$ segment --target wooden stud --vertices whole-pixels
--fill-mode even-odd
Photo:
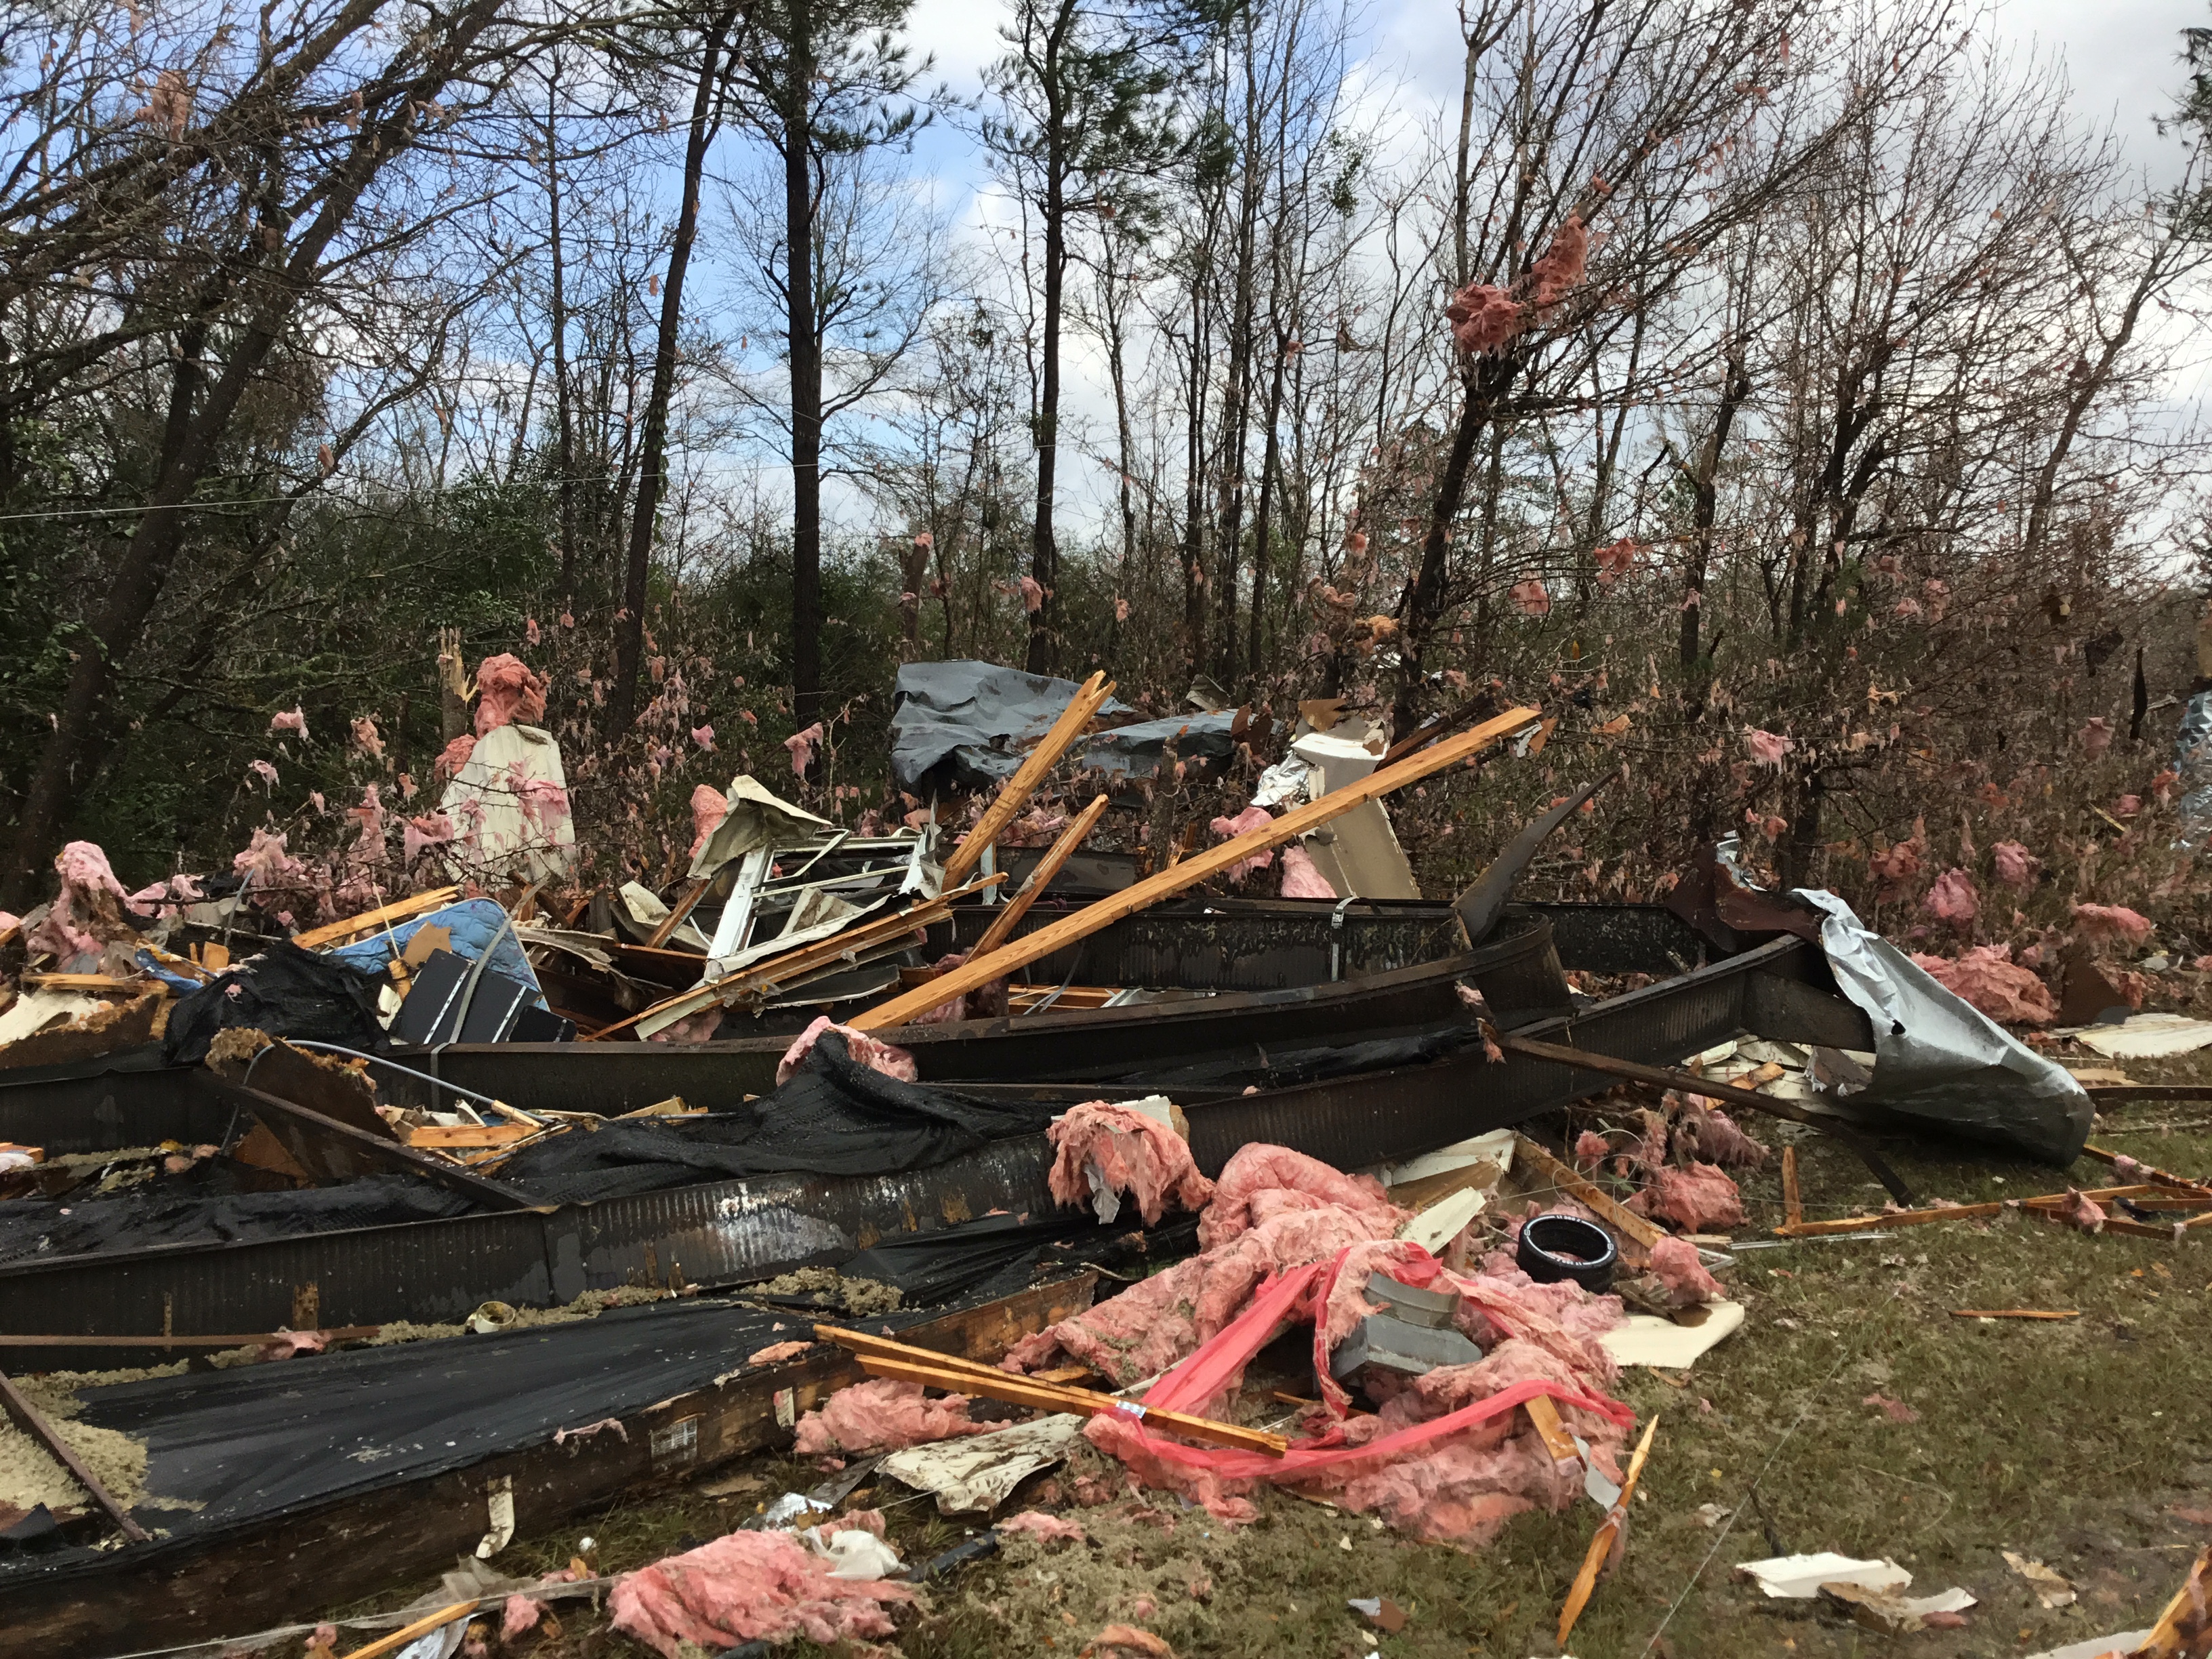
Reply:
[[[472,1615],[483,1604],[476,1599],[452,1604],[354,1650],[346,1659],[381,1659],[382,1656],[398,1652],[423,1636]]]
[[[1802,1224],[1804,1218],[1798,1178],[1796,1147],[1787,1145],[1781,1152],[1780,1173],[1785,1210],[1785,1224],[1793,1227]]]
[[[1524,1409],[1555,1464],[1579,1459],[1580,1452],[1559,1417],[1556,1405],[1548,1395],[1534,1395],[1524,1402]]]
[[[768,987],[871,947],[896,940],[902,935],[945,918],[953,901],[1004,879],[1003,875],[994,874],[895,913],[860,921],[842,932],[664,1000],[580,1040],[601,1041],[654,1014],[713,991],[718,998],[749,987]]]
[[[349,918],[294,934],[292,943],[302,948],[311,950],[346,940],[356,934],[370,933],[392,923],[440,908],[459,897],[459,886],[447,886],[422,893]]]
[[[73,1447],[40,1415],[4,1374],[0,1374],[0,1407],[27,1434],[41,1443],[110,1517],[130,1542],[149,1542],[151,1535],[137,1524],[82,1460]]]
[[[990,805],[974,830],[951,852],[943,865],[943,882],[947,887],[959,884],[979,863],[985,851],[990,848],[1115,690],[1101,671],[1091,675]]]
[[[657,927],[647,942],[647,949],[659,949],[685,920],[711,885],[711,878],[703,878],[692,883],[683,896]]]
[[[1149,1407],[1094,1391],[1063,1387],[968,1361],[956,1360],[888,1339],[842,1328],[816,1325],[817,1338],[854,1350],[871,1374],[919,1382],[951,1392],[973,1394],[1040,1410],[1090,1415],[1119,1412],[1176,1435],[1276,1456],[1283,1455],[1289,1443],[1283,1437],[1166,1409]]]
[[[1586,1206],[1646,1255],[1650,1248],[1668,1235],[1662,1228],[1626,1209],[1613,1198],[1552,1155],[1547,1150],[1524,1134],[1516,1133],[1516,1156],[1554,1185]]]
[[[1360,805],[1445,769],[1535,720],[1535,709],[1514,709],[1270,822],[1212,847],[987,955],[972,953],[965,963],[933,981],[859,1015],[850,1022],[856,1030],[874,1030],[893,1027],[1079,941],[1258,853],[1293,840]]]
[[[2003,1310],[1952,1310],[1951,1316],[1961,1318],[1988,1319],[2018,1319],[2037,1321],[2060,1321],[2080,1317],[2079,1310],[2048,1310],[2018,1309]]]
[[[1557,1643],[1564,1651],[1568,1637],[1594,1589],[1595,1579],[1619,1534],[1651,1444],[1658,1420],[1656,1416],[1649,1422],[1631,1462],[1620,1494],[1597,1529],[1562,1609],[1557,1633]]]
[[[995,950],[1012,936],[1015,927],[1091,832],[1108,805],[1109,797],[1102,793],[1067,826],[1041,860],[1020,890],[1003,906],[969,955],[985,955]]]

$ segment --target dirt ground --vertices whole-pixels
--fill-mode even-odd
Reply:
[[[2138,1237],[2087,1236],[2017,1215],[1746,1251],[1723,1280],[1750,1308],[1746,1327],[1674,1385],[1645,1370],[1623,1376],[1620,1397],[1660,1423],[1620,1571],[1601,1580],[1569,1645],[1583,1659],[1773,1656],[1842,1659],[1896,1650],[1929,1659],[2025,1653],[2151,1625],[2212,1528],[2212,1389],[2206,1387],[2212,1228],[2179,1245]],[[1599,1516],[1594,1506],[1519,1517],[1477,1553],[1407,1541],[1361,1518],[1270,1492],[1256,1525],[1235,1532],[1170,1497],[1064,1510],[1090,1532],[1087,1545],[1012,1543],[929,1593],[924,1611],[903,1618],[896,1648],[911,1659],[1078,1654],[1106,1623],[1139,1623],[1187,1659],[1554,1655],[1557,1611]],[[564,1565],[588,1535],[601,1572],[624,1571],[725,1532],[763,1501],[822,1478],[784,1459],[767,1456],[710,1472],[689,1489],[629,1504],[512,1545],[495,1565],[512,1574]],[[1889,1638],[1861,1630],[1807,1602],[1768,1601],[1729,1572],[1740,1560],[1826,1550],[1894,1559],[1912,1571],[1916,1595],[1960,1585],[1979,1599],[1965,1627]],[[2062,1190],[2066,1178],[2045,1168],[1923,1140],[1895,1139],[1883,1147],[1920,1196],[1968,1202]],[[2093,1139],[2181,1174],[2212,1174],[2212,1103],[2150,1103],[2115,1109]],[[1772,1145],[1796,1139],[1808,1217],[1879,1207],[1884,1195],[1857,1162],[1819,1138],[1769,1122],[1759,1131]],[[884,1507],[893,1542],[910,1562],[947,1550],[971,1530],[890,1481],[852,1500]],[[545,1659],[628,1659],[647,1653],[574,1603],[560,1608],[560,1632],[518,1641]],[[2007,1550],[2045,1562],[2079,1589],[2074,1605],[2047,1610],[2003,1560]],[[1750,1239],[1782,1220],[1779,1179],[1771,1168],[1744,1181]],[[2125,1066],[2136,1081],[2212,1081],[2212,1055]],[[1348,1597],[1390,1597],[1411,1615],[1401,1632],[1384,1634],[1346,1607]],[[1961,1320],[1954,1310],[2078,1310],[2065,1322]],[[2077,1186],[2112,1184],[2086,1159],[2071,1173]],[[1037,1476],[1002,1514],[1037,1504]],[[377,1605],[394,1606],[423,1587],[398,1587]]]

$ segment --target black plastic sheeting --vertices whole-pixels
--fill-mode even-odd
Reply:
[[[909,1303],[936,1303],[963,1294],[986,1299],[1016,1293],[1048,1267],[1100,1265],[1135,1251],[1165,1261],[1196,1249],[1196,1216],[1171,1215],[1150,1231],[1130,1231],[1133,1220],[1109,1228],[1085,1219],[1081,1213],[1064,1210],[1045,1216],[992,1215],[952,1227],[889,1237],[837,1265],[842,1275],[896,1285]]]
[[[228,1532],[361,1493],[456,1470],[550,1439],[556,1431],[625,1417],[744,1368],[744,1356],[791,1336],[791,1316],[718,1299],[611,1310],[590,1320],[486,1334],[362,1349],[220,1371],[168,1376],[82,1390],[79,1420],[140,1437],[150,1451],[145,1488],[153,1496],[202,1505],[191,1510],[141,1506],[137,1518],[166,1535],[133,1548],[133,1560],[202,1548]],[[113,1553],[72,1547],[0,1558],[0,1590],[33,1577],[112,1571]],[[870,1318],[896,1331],[941,1316],[921,1308]]]
[[[1481,1040],[1480,1028],[1463,1020],[1448,1025],[1377,1037],[1346,1044],[1275,1048],[1255,1045],[1180,1066],[1151,1069],[1140,1066],[1111,1087],[1124,1094],[1141,1091],[1225,1091],[1245,1087],[1277,1088],[1395,1067],[1426,1065],[1468,1048]]]
[[[177,1244],[261,1240],[453,1217],[470,1212],[475,1206],[466,1196],[415,1176],[394,1173],[305,1189],[217,1194],[169,1185],[189,1177],[156,1177],[154,1183],[100,1197],[42,1200],[20,1198],[0,1205],[0,1261]]]
[[[901,787],[921,798],[955,787],[975,790],[1005,781],[1018,769],[1027,744],[1045,734],[1080,689],[1075,683],[974,660],[903,664],[897,672],[891,727],[893,774]],[[1098,712],[1104,716],[1133,714],[1128,706],[1109,697]]]
[[[826,1030],[816,1042],[806,1068],[769,1095],[692,1119],[644,1118],[611,1121],[592,1131],[576,1130],[522,1149],[500,1170],[500,1178],[538,1197],[552,1200],[605,1198],[716,1178],[787,1173],[846,1176],[878,1175],[930,1167],[995,1139],[1040,1133],[1062,1108],[1050,1103],[988,1100],[892,1079],[852,1060],[842,1036]]]
[[[168,1065],[188,1065],[201,1062],[221,1030],[253,1028],[270,1036],[320,1041],[374,1053],[386,1047],[388,1040],[375,1018],[380,981],[338,961],[281,940],[177,1001],[164,1030],[163,1055]]]

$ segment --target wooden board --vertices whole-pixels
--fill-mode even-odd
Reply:
[[[1505,714],[1242,835],[1218,844],[987,955],[971,955],[968,962],[927,987],[906,993],[851,1020],[854,1028],[872,1030],[894,1027],[1075,943],[1245,860],[1322,826],[1354,808],[1443,770],[1537,720],[1537,710],[1521,707]]]
[[[417,894],[366,913],[292,935],[292,943],[309,951],[345,941],[382,927],[443,907],[459,897],[459,887],[448,886]]]
[[[944,860],[942,883],[948,887],[958,884],[978,865],[984,852],[990,848],[1115,688],[1100,671],[1089,678],[984,812],[977,825]]]
[[[1516,1158],[1586,1207],[1622,1237],[1621,1249],[1624,1263],[1632,1267],[1641,1266],[1651,1247],[1666,1236],[1665,1230],[1631,1211],[1553,1156],[1547,1150],[1525,1134],[1516,1133]]]

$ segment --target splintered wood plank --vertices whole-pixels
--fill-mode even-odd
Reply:
[[[1115,686],[1100,671],[1090,677],[990,805],[977,824],[944,861],[942,882],[947,887],[957,884],[979,864],[981,858],[1111,694]]]
[[[1498,739],[1528,726],[1539,717],[1535,709],[1520,707],[1492,720],[1234,838],[1217,844],[987,955],[972,953],[966,963],[933,981],[857,1016],[850,1023],[857,1029],[872,1030],[897,1026],[949,1000],[1037,961],[1242,861],[1322,826],[1369,800],[1374,800],[1470,757]]]
[[[292,935],[292,942],[303,949],[318,949],[442,907],[459,897],[459,886],[447,886],[417,894],[365,913]]]

